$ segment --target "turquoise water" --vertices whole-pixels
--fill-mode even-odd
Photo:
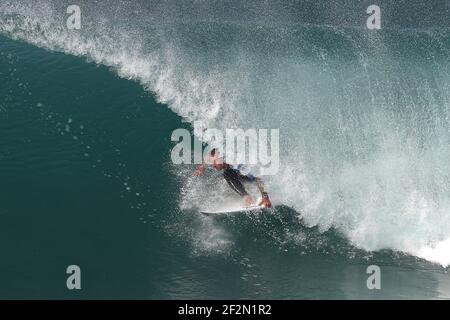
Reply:
[[[273,25],[273,19],[241,25],[214,15],[197,22],[187,8],[157,7],[166,19],[174,13],[184,23],[164,25],[142,7],[90,8],[85,31],[67,33],[57,14],[64,2],[43,2],[39,7],[19,2],[0,6],[0,253],[0,298],[51,298],[74,299],[107,298],[174,299],[205,298],[345,299],[350,298],[450,298],[449,256],[446,245],[450,236],[448,155],[450,100],[449,32],[445,29],[387,30],[375,36],[354,28],[295,25]],[[198,208],[219,198],[234,199],[219,176],[211,172],[201,180],[191,178],[192,166],[174,166],[170,159],[172,130],[191,127],[194,120],[220,128],[237,126],[281,129],[281,145],[290,153],[282,155],[280,175],[265,179],[276,208],[270,212],[212,219],[199,216]],[[66,267],[76,263],[82,270],[82,291],[69,291],[66,287]],[[368,290],[366,268],[373,264],[381,267],[381,290]],[[281,14],[272,8],[264,8],[271,18]]]

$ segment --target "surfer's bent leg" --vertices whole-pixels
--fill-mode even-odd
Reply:
[[[243,185],[240,178],[240,174],[234,170],[232,169],[225,169],[223,175],[225,179],[232,189],[236,192],[241,196],[243,197],[248,196],[248,194]]]
[[[256,177],[251,174],[244,175],[240,174],[239,176],[241,181],[243,181],[251,183],[255,183],[257,186],[262,195],[266,194],[262,180],[258,177]]]

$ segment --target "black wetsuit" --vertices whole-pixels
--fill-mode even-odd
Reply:
[[[251,175],[244,175],[238,170],[233,168],[229,165],[226,165],[224,168],[223,176],[232,189],[236,192],[241,196],[243,197],[248,195],[248,193],[244,187],[242,182],[251,182],[255,180],[255,178]]]

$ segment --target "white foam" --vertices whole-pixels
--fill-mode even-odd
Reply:
[[[449,256],[450,248],[450,237],[448,239],[441,241],[434,245],[424,247],[418,250],[417,255],[418,256],[430,261],[436,262],[445,266],[450,266],[450,254]]]

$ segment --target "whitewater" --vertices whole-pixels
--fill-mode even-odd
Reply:
[[[47,49],[84,57],[91,61],[110,67],[121,77],[139,82],[161,102],[190,123],[199,122],[204,128],[280,128],[280,169],[278,175],[264,177],[275,203],[292,207],[309,227],[318,226],[322,232],[334,228],[344,235],[353,246],[369,251],[388,249],[403,252],[446,266],[450,265],[450,60],[450,30],[446,28],[392,28],[380,31],[372,31],[340,21],[337,25],[304,23],[285,13],[289,8],[268,4],[256,14],[251,4],[246,7],[228,11],[214,2],[186,2],[180,9],[169,1],[163,5],[151,2],[119,2],[119,6],[110,6],[100,1],[81,1],[84,12],[82,30],[66,29],[66,2],[42,1],[3,1],[0,5],[0,31],[3,35]],[[236,13],[251,15],[247,21]],[[334,22],[326,10],[327,22]],[[201,200],[190,195],[189,202],[196,201]],[[182,12],[190,13],[188,19]]]

